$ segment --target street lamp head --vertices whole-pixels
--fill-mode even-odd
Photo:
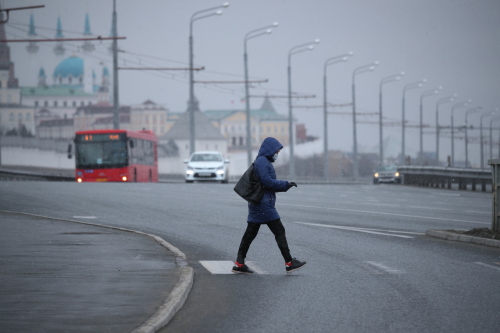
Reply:
[[[424,79],[423,78],[421,82],[423,83],[426,83],[427,81],[427,79],[425,78]]]
[[[397,82],[398,81],[402,78],[399,76],[398,76],[394,78]]]
[[[320,43],[320,39],[316,39],[315,38],[314,43],[319,44]]]
[[[373,66],[372,66],[368,69],[371,71],[372,71],[376,68]]]
[[[218,15],[220,15],[224,12],[222,10],[218,10],[218,12],[217,10],[215,14]]]
[[[439,87],[436,89],[441,90],[444,88],[442,86],[437,86]]]
[[[458,96],[458,94],[456,93],[452,95],[454,96],[452,97],[457,98]]]
[[[348,60],[348,58],[347,57],[343,57],[342,60],[343,62],[344,60],[344,62]]]
[[[222,4],[222,8],[223,6],[224,8],[229,6],[229,2],[226,2]]]
[[[374,61],[373,64],[374,66],[378,66],[379,65],[379,61]]]
[[[272,29],[267,29],[266,32],[267,34],[271,34],[272,33]]]
[[[314,48],[313,44],[312,46],[311,44],[308,48],[308,50],[313,50]]]
[[[405,72],[403,71],[401,71],[400,75],[403,76],[405,75]]]
[[[274,27],[278,27],[279,25],[279,23],[277,22],[275,22],[271,25]]]
[[[348,52],[349,57],[350,56],[353,56],[355,54],[353,53],[355,52],[352,51]]]
[[[421,84],[420,82],[417,86],[420,88],[423,86],[422,82]]]

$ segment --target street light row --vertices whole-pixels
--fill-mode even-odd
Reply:
[[[190,153],[195,152],[195,116],[196,104],[194,94],[193,36],[193,23],[197,20],[223,14],[220,9],[228,7],[228,2],[221,5],[196,12],[191,16],[189,42],[189,103],[188,108],[190,124]],[[246,122],[247,160],[250,165],[252,161],[252,150],[251,127],[247,42],[251,39],[270,34],[273,28],[279,27],[278,21],[273,24],[249,31],[244,37],[244,59]],[[290,152],[289,171],[291,179],[295,180],[295,169],[292,100],[291,60],[293,55],[314,49],[314,45],[320,43],[319,38],[310,42],[299,44],[289,49],[288,56],[287,78],[288,82],[288,100],[289,140]],[[325,61],[323,71],[324,146],[324,178],[328,178],[329,171],[328,154],[327,87],[327,67],[341,62],[345,62],[353,55],[353,51],[341,55],[329,58]],[[352,74],[352,105],[353,127],[353,175],[356,180],[359,175],[357,152],[356,109],[356,93],[355,80],[357,75],[372,71],[379,65],[379,61],[375,61],[355,69]],[[382,89],[385,84],[398,81],[404,76],[406,72],[402,72],[384,78],[380,81],[379,90],[379,163],[383,164],[384,159],[383,142],[383,100]],[[428,80],[422,80],[405,85],[403,89],[402,108],[402,146],[401,153],[404,160],[405,157],[405,97],[408,90],[421,88]],[[422,92],[420,96],[420,138],[419,142],[420,154],[419,158],[423,161],[423,99],[436,95],[442,90],[442,85],[438,87]],[[455,94],[438,100],[436,106],[436,157],[439,161],[439,138],[440,134],[439,117],[439,106],[446,103],[453,102],[458,95]],[[451,108],[451,132],[452,136],[451,163],[454,166],[454,110],[468,106],[471,102],[470,98],[468,101],[456,103]],[[478,112],[482,107],[467,109],[465,118],[466,126],[465,148],[466,152],[466,167],[468,164],[467,116],[471,113]],[[482,127],[483,117],[495,114],[488,112],[481,115],[481,168],[484,168],[482,138]],[[492,119],[491,123],[495,120],[500,120],[500,116]],[[490,154],[492,149],[490,144]]]

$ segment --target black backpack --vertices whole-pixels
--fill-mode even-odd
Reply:
[[[255,174],[254,163],[253,163],[242,176],[235,186],[234,191],[240,196],[247,201],[253,204],[258,205],[262,199],[265,191],[265,188]]]

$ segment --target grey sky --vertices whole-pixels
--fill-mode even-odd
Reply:
[[[197,21],[194,25],[194,44],[195,64],[207,68],[195,76],[199,80],[243,80],[243,36],[249,31],[278,21],[280,25],[271,34],[250,40],[248,46],[250,77],[270,80],[252,90],[253,94],[286,94],[287,86],[286,66],[288,50],[293,46],[320,38],[321,42],[314,50],[292,56],[292,91],[317,95],[316,99],[295,101],[301,105],[320,105],[322,101],[322,72],[325,59],[350,51],[356,54],[347,62],[331,66],[328,71],[329,101],[347,103],[351,101],[351,76],[354,68],[377,60],[381,62],[375,71],[356,76],[357,104],[360,112],[377,111],[380,79],[404,70],[406,74],[402,81],[384,85],[384,114],[388,121],[401,121],[402,85],[424,78],[429,80],[423,89],[408,91],[407,96],[407,118],[411,124],[418,124],[420,92],[442,85],[444,89],[438,96],[424,99],[424,123],[434,126],[436,99],[458,92],[460,100],[473,99],[473,105],[489,110],[500,105],[500,2],[493,0],[466,1],[462,0],[388,0],[384,1],[354,0],[343,1],[319,0],[304,1],[292,0],[232,0],[222,15]],[[128,38],[118,44],[126,53],[120,53],[120,65],[178,67],[187,67],[189,17],[196,11],[219,5],[224,1],[203,0],[175,1],[147,1],[117,0],[118,34]],[[92,34],[109,36],[111,27],[112,0],[0,0],[4,8],[44,4],[45,9],[11,12],[11,20],[6,27],[8,38],[27,37],[25,30],[31,13],[35,16],[36,26],[54,29],[59,14],[67,37],[78,36],[69,32],[83,33],[85,12],[89,12]],[[162,73],[120,71],[120,104],[138,104],[149,98],[168,107],[172,111],[185,111],[188,98],[187,73],[177,72]],[[75,52],[79,43],[71,43],[64,57],[56,57],[52,51],[53,44],[42,45],[37,55],[27,55],[24,43],[11,43],[11,51],[21,85],[35,85],[38,69],[43,66],[50,77],[58,62]],[[196,85],[195,92],[202,110],[211,109],[244,108],[242,83],[219,87]],[[331,149],[351,150],[352,145],[352,117],[331,115],[329,119]],[[295,116],[307,125],[310,134],[322,136],[322,110],[296,109]],[[375,151],[378,141],[378,126],[361,124],[357,127],[360,151]],[[90,56],[98,73],[102,61],[111,69],[113,60],[107,50],[109,43],[102,43]],[[385,127],[383,137],[390,137],[394,152],[400,152],[401,127]],[[414,154],[418,147],[418,130],[414,128],[407,131],[408,152]],[[424,151],[435,151],[435,135],[425,135]],[[450,104],[442,107],[440,124],[449,125],[450,108]],[[280,113],[287,113],[286,98],[272,101]],[[478,144],[470,144],[470,160],[478,165]],[[464,158],[463,140],[455,144],[457,160]],[[449,154],[450,139],[442,138],[441,156]],[[37,29],[39,35],[53,37],[56,31]],[[464,123],[464,110],[456,111],[456,122]],[[469,120],[477,126],[480,117],[474,114]],[[263,101],[254,98],[251,103],[256,109]],[[376,121],[378,116],[364,117],[358,119]],[[337,111],[352,111],[349,106]],[[424,131],[434,133],[433,128]]]

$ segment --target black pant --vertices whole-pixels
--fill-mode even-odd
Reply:
[[[285,233],[285,229],[280,219],[261,224],[266,224],[274,235],[278,246],[285,261],[286,262],[290,262],[292,259],[288,246]],[[237,262],[243,264],[250,246],[252,242],[257,235],[261,225],[260,223],[247,223],[247,228],[242,238],[238,252]]]

